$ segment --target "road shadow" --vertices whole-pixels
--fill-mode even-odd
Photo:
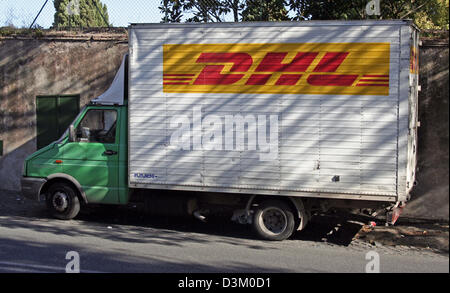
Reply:
[[[343,212],[339,212],[337,213],[319,214],[312,217],[310,221],[305,228],[305,229],[294,234],[291,239],[295,240],[319,242],[324,242],[342,246],[349,246],[355,237],[364,225],[370,220],[363,216],[355,215],[351,213]]]
[[[275,272],[282,273],[292,273],[292,271],[282,268],[269,268],[247,263],[243,261],[230,260],[222,263],[220,266],[206,263],[201,259],[193,260],[180,259],[171,255],[161,255],[155,254],[142,256],[136,255],[130,255],[121,251],[104,251],[94,247],[90,247],[80,244],[64,244],[57,241],[36,242],[34,241],[14,239],[5,239],[0,237],[0,273],[64,273],[69,260],[66,258],[67,252],[74,251],[78,253],[81,261],[80,271],[86,273],[96,272],[115,273],[225,273],[271,273]]]
[[[102,223],[106,225],[123,225],[156,229],[172,230],[177,232],[206,234],[226,237],[257,240],[256,236],[252,232],[251,226],[247,225],[241,225],[230,221],[230,218],[219,216],[208,217],[205,222],[200,221],[192,216],[155,216],[145,211],[143,207],[135,204],[131,204],[126,206],[106,206],[102,205],[86,207],[76,219],[94,223]]]
[[[39,203],[24,198],[17,192],[0,191],[0,226],[10,228],[26,228],[60,235],[101,237],[109,240],[142,243],[151,243],[181,247],[185,243],[214,243],[218,241],[235,246],[242,246],[253,249],[266,250],[278,249],[280,244],[259,240],[251,225],[242,225],[231,222],[229,218],[219,217],[210,217],[206,223],[201,222],[193,217],[169,217],[153,216],[145,212],[138,205],[132,204],[125,206],[91,205],[83,207],[81,212],[74,221],[62,221],[52,218],[48,213],[44,203]],[[448,223],[426,222],[401,217],[395,226],[384,227],[385,220],[348,212],[341,211],[314,215],[304,230],[295,232],[286,242],[295,244],[295,240],[316,243],[325,243],[345,247],[351,245],[355,240],[364,242],[374,245],[400,246],[413,247],[420,249],[431,249],[437,253],[448,255]],[[376,221],[377,227],[371,227],[367,225],[371,221]]]
[[[147,213],[137,206],[93,206],[81,213],[78,219],[89,222],[150,227],[156,229],[165,229],[183,232],[197,233],[253,240],[259,240],[254,231],[251,225],[242,225],[230,221],[230,218],[217,216],[208,218],[206,222],[202,222],[192,217],[175,217],[171,216],[163,217],[159,216],[157,217]],[[352,241],[361,229],[371,218],[341,211],[327,214],[314,215],[304,230],[295,232],[287,241],[301,241],[324,242],[340,246],[348,246]]]
[[[125,206],[103,205],[93,205],[83,206],[80,213],[74,221],[91,224],[97,229],[97,233],[103,234],[108,238],[112,237],[108,232],[104,231],[103,227],[112,227],[127,226],[131,230],[138,232],[144,229],[164,229],[168,234],[172,231],[177,232],[219,236],[224,241],[242,244],[243,242],[255,248],[261,248],[266,247],[258,244],[258,239],[251,225],[241,225],[230,221],[230,217],[209,217],[206,222],[201,222],[193,217],[155,216],[145,212],[144,208],[138,204],[130,204]],[[341,246],[348,246],[362,227],[370,219],[352,214],[340,212],[342,213],[321,214],[313,216],[304,230],[295,232],[287,241],[300,241],[323,242]],[[29,224],[40,219],[50,222],[54,221],[61,222],[53,218],[48,214],[44,203],[39,203],[23,198],[20,194],[12,192],[8,193],[2,192],[0,216],[18,216],[33,219]],[[125,229],[120,235],[116,234],[117,240],[140,242],[137,236],[128,237]],[[55,233],[68,233],[58,229],[56,224],[53,228]],[[206,241],[204,237],[198,237],[197,241]],[[245,240],[255,240],[250,242]]]

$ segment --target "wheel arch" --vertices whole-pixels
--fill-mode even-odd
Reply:
[[[77,194],[82,202],[86,204],[88,203],[88,201],[85,193],[80,183],[73,177],[67,174],[61,173],[56,173],[46,177],[47,181],[42,187],[40,191],[40,194],[45,194],[45,193],[50,187],[50,186],[56,182],[65,182],[73,186],[77,192]]]

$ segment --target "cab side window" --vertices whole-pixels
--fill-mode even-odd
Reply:
[[[116,126],[117,116],[117,112],[114,110],[104,110],[97,109],[93,110],[89,110],[77,128],[76,135],[77,133],[77,141],[81,142],[100,143],[115,143]]]

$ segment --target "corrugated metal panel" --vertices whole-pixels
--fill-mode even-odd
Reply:
[[[295,191],[397,196],[398,151],[399,75],[400,53],[404,45],[400,43],[401,22],[388,22],[384,25],[361,24],[356,22],[352,25],[338,25],[325,22],[321,25],[293,25],[259,26],[242,24],[238,27],[216,24],[212,27],[182,25],[132,26],[130,31],[129,162],[130,183],[151,188],[162,183],[161,188],[168,186],[197,186],[200,191],[203,187],[241,188],[281,191],[291,194]],[[389,95],[316,95],[225,93],[175,93],[163,92],[163,45],[169,44],[292,43],[365,43],[390,42],[390,55],[388,59],[380,59],[381,63],[389,62]],[[223,124],[225,115],[240,115],[244,119],[257,120],[260,115],[278,115],[278,137],[277,160],[261,161],[261,151],[248,144],[248,128],[245,132],[243,149],[236,145],[235,150],[225,150],[225,143],[220,144],[221,150],[195,149],[194,142],[190,141],[190,150],[178,150],[171,145],[171,137],[176,129],[170,124],[173,117],[185,116],[191,123],[191,134],[203,133],[192,124],[194,107],[201,107],[203,119],[211,114],[220,116]],[[224,135],[225,126],[220,126]]]

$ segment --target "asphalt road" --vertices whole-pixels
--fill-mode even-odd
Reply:
[[[334,237],[329,233],[335,223],[316,224],[312,222],[308,230],[297,234],[291,239],[280,242],[268,242],[255,239],[250,227],[214,220],[205,224],[192,219],[173,218],[165,219],[147,217],[136,211],[105,207],[96,209],[81,215],[77,220],[61,221],[48,218],[42,206],[34,206],[25,212],[12,212],[7,206],[0,210],[0,272],[40,272],[59,273],[64,272],[69,263],[69,269],[74,269],[70,262],[74,260],[68,252],[74,251],[78,254],[80,271],[86,273],[108,272],[119,273],[208,273],[212,272],[229,273],[279,273],[322,273],[326,272],[353,273],[364,273],[369,263],[379,260],[379,272],[384,273],[399,272],[403,273],[436,272],[449,272],[449,263],[448,254],[441,254],[409,247],[389,247],[381,245],[372,245],[352,238],[361,226],[354,223],[345,223],[341,228],[339,236]]]

